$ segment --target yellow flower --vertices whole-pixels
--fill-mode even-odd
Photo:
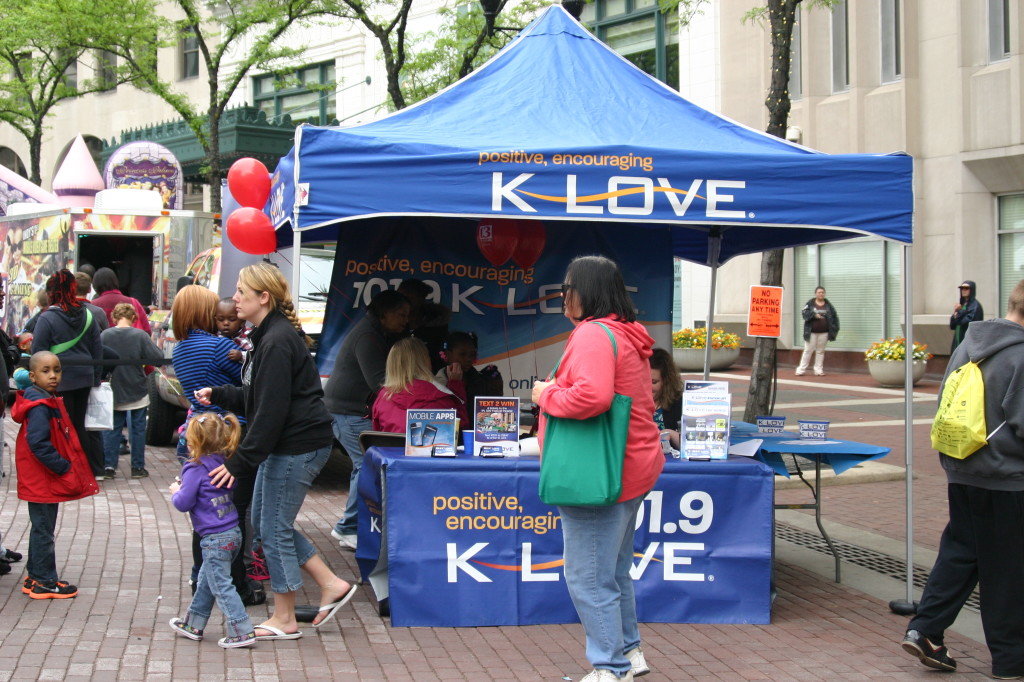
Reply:
[[[672,339],[672,348],[689,348],[704,349],[705,345],[707,332],[706,328],[685,328],[674,333]],[[740,347],[740,338],[737,334],[725,332],[723,328],[712,328],[711,349],[735,349]]]
[[[878,341],[872,344],[864,354],[866,360],[880,360],[903,361],[906,356],[906,339],[902,337],[895,337]],[[933,357],[926,344],[914,342],[913,360],[927,360]]]

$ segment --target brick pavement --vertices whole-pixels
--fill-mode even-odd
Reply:
[[[378,615],[369,587],[362,589],[333,625],[292,642],[262,643],[252,649],[221,651],[213,639],[197,643],[174,637],[165,623],[186,608],[189,531],[184,518],[170,506],[165,490],[177,467],[171,450],[150,447],[147,459],[151,479],[103,481],[101,495],[63,506],[56,540],[62,576],[80,586],[77,599],[35,603],[19,592],[23,563],[0,581],[0,680],[365,680],[578,680],[587,670],[579,625],[478,628],[394,628]],[[840,584],[799,565],[776,562],[777,597],[769,626],[652,624],[641,626],[646,652],[654,671],[647,680],[822,680],[936,679],[941,675],[927,670],[897,647],[907,619],[891,614],[883,601]],[[831,487],[825,491],[826,522],[903,538],[903,481]],[[945,485],[933,455],[926,448],[927,427],[915,427],[915,538],[920,545],[934,545],[944,522]],[[345,503],[339,481],[326,481],[314,488],[297,522],[342,577],[357,575],[353,554],[342,552],[327,533]],[[816,408],[794,408],[784,413],[791,419],[822,414],[829,400],[867,397],[872,400],[892,396],[878,392],[851,394],[850,389],[823,387],[823,383],[870,388],[870,378],[847,374],[783,385],[779,403],[792,405],[812,394]],[[27,550],[27,514],[10,476],[0,482],[0,528],[7,546]],[[951,631],[946,640],[961,666],[957,679],[988,679],[989,659],[985,646]],[[836,430],[842,437],[895,446],[888,463],[902,463],[902,434],[894,427]],[[834,422],[883,419],[870,405],[828,413]],[[737,404],[745,400],[744,370],[733,371]],[[249,608],[256,620],[266,616],[266,606]],[[13,449],[14,426],[8,422],[6,440]],[[779,499],[801,495],[801,490],[779,492]],[[210,624],[211,635],[220,631],[219,615]],[[884,407],[902,415],[902,405]]]

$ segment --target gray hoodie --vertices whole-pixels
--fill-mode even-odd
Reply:
[[[950,483],[968,485],[991,490],[1012,491],[1024,491],[1024,326],[1003,318],[971,322],[968,334],[950,357],[943,386],[950,373],[968,361],[979,362],[985,385],[985,411],[987,431],[992,435],[987,445],[961,461],[940,453],[941,462]],[[997,429],[1005,421],[1005,425]]]

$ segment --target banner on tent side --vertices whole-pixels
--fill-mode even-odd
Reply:
[[[620,266],[641,322],[645,324],[658,346],[669,347],[672,298],[673,267],[669,230],[643,230],[643,239],[638,239],[636,231],[614,226],[568,222],[546,223],[546,238],[532,265],[523,268],[513,260],[501,261],[494,241],[479,240],[477,221],[435,219],[396,219],[394,225],[373,230],[357,223],[343,223],[340,228],[337,251],[317,361],[321,375],[330,376],[341,344],[351,327],[363,317],[366,304],[382,290],[395,289],[406,278],[422,279],[433,290],[428,300],[451,309],[448,331],[474,332],[478,339],[478,366],[496,364],[504,379],[504,394],[528,397],[534,379],[547,376],[562,350],[573,325],[563,316],[561,286],[569,260],[579,255],[600,254],[614,259]]]

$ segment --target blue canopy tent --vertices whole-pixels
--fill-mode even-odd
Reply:
[[[906,154],[825,154],[782,140],[705,111],[638,69],[598,40],[558,5],[552,5],[489,63],[432,97],[377,121],[350,127],[297,127],[294,146],[274,172],[270,212],[282,247],[335,239],[340,223],[370,219],[368,229],[378,229],[387,217],[434,216],[469,219],[501,217],[541,219],[549,230],[557,230],[559,221],[607,222],[637,230],[670,228],[672,256],[715,267],[738,255],[865,236],[880,237],[906,245],[904,274],[908,344],[912,338],[909,298],[913,207],[912,159]],[[907,476],[909,501],[911,440],[907,429]]]

